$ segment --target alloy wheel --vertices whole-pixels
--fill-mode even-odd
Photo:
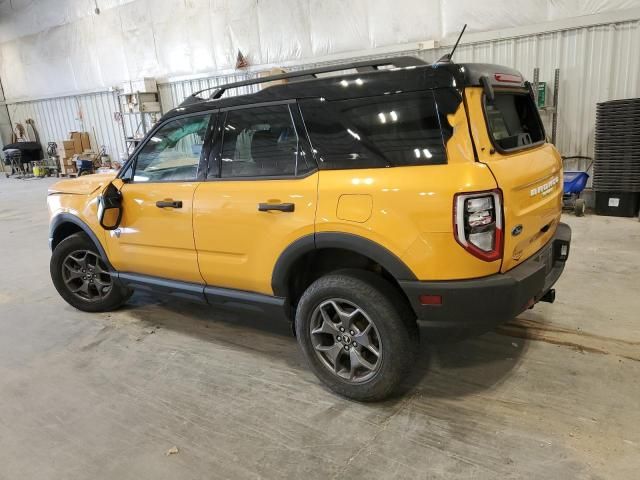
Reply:
[[[113,287],[113,282],[110,274],[101,258],[95,253],[88,250],[76,250],[69,254],[65,259],[62,265],[62,277],[66,286],[72,294],[86,301],[97,301],[106,297]]]
[[[310,326],[311,340],[316,354],[324,366],[336,375],[351,383],[361,383],[371,378],[378,370],[381,364],[382,356],[382,344],[379,332],[374,323],[364,310],[352,302],[342,299],[333,298],[324,301],[316,307],[312,315]]]

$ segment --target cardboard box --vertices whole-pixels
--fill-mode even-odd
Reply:
[[[63,150],[66,150],[73,151],[75,147],[75,144],[73,140],[63,140]]]
[[[282,74],[287,73],[284,69],[278,67],[274,67],[267,71],[261,72],[257,75],[261,78],[263,78]],[[288,83],[288,79],[280,79],[282,80],[277,80],[260,84],[260,88],[263,89],[270,87],[270,86],[284,84]]]
[[[82,153],[83,150],[82,147],[81,132],[70,132],[70,137],[71,139],[74,143],[74,149],[75,153]]]
[[[157,112],[157,113],[161,111],[160,104],[159,102],[145,102],[141,104],[140,110],[143,112]]]
[[[157,84],[154,78],[150,77],[144,77],[144,78],[137,80],[123,82],[121,86],[122,92],[124,94],[130,94],[138,92],[143,93],[157,93]]]
[[[76,173],[76,169],[75,162],[71,164],[67,164],[66,162],[61,162],[61,173],[64,174]]]
[[[87,150],[91,150],[90,138],[88,132],[81,132],[81,138],[82,152],[77,153],[81,153]]]
[[[149,93],[153,93],[157,92],[157,85],[155,79],[151,77],[144,77],[143,79],[131,81],[131,92]]]

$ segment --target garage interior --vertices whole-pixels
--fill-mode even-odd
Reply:
[[[0,0],[0,143],[4,173],[0,178],[0,479],[281,478],[585,478],[635,479],[640,468],[640,294],[640,222],[640,159],[637,142],[622,156],[610,155],[603,143],[608,126],[597,119],[624,100],[629,104],[628,136],[640,140],[640,1],[634,0],[519,2],[428,0],[373,1],[247,0],[236,1],[130,0]],[[89,314],[72,308],[59,297],[49,276],[47,189],[61,178],[117,170],[157,120],[197,90],[240,80],[351,61],[409,55],[432,63],[451,51],[464,24],[469,25],[455,52],[454,62],[492,63],[517,69],[530,81],[547,135],[563,156],[565,172],[588,173],[587,183],[567,196],[562,219],[574,230],[570,255],[553,304],[541,303],[488,334],[452,344],[423,337],[416,366],[397,397],[380,403],[358,403],[333,394],[308,370],[288,324],[136,292],[126,306],[114,312]],[[256,92],[261,86],[247,86],[235,94]]]

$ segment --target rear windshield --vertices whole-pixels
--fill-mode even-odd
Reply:
[[[529,93],[505,93],[495,92],[495,101],[491,103],[485,100],[485,109],[489,131],[492,137],[495,146],[500,150],[506,150],[510,151],[527,147],[544,141],[544,130],[534,103]]]
[[[321,169],[372,168],[411,165],[429,165],[447,163],[438,112],[432,91],[413,93],[402,93],[335,101],[325,101],[321,99],[303,100],[300,104],[307,129]]]

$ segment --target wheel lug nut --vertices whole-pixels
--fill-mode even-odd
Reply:
[[[350,332],[351,335],[355,335],[355,333],[352,329]]]
[[[345,332],[345,331],[344,327],[340,327],[339,329],[341,332]]]
[[[345,345],[344,348],[345,350],[349,350],[349,345]]]
[[[342,337],[339,335],[336,337],[337,341],[342,341]]]

